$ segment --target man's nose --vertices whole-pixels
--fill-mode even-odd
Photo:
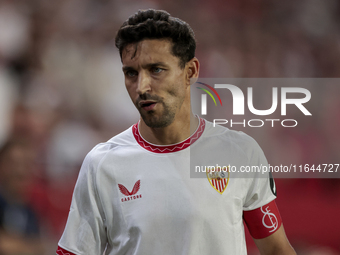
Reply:
[[[137,93],[141,95],[151,90],[151,80],[149,75],[145,72],[140,72],[138,77],[137,92]]]

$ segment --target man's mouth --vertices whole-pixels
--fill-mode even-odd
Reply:
[[[146,101],[140,101],[139,104],[140,108],[145,109],[143,110],[148,111],[153,110],[157,103],[157,102],[145,100]]]

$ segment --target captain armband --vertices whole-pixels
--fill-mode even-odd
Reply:
[[[273,201],[259,208],[252,210],[243,212],[243,218],[246,224],[251,235],[255,239],[261,239],[269,236],[278,230],[282,224],[282,220],[275,202],[275,199]]]

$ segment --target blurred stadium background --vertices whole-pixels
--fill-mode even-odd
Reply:
[[[121,23],[139,9],[153,8],[166,10],[171,14],[188,22],[194,29],[198,43],[197,55],[201,63],[200,77],[258,78],[298,77],[323,78],[335,78],[340,76],[340,1],[336,0],[227,0],[196,1],[120,0],[0,0],[0,254],[54,254],[57,244],[66,222],[73,189],[81,163],[86,154],[95,144],[107,140],[136,122],[138,116],[125,90],[119,55],[114,46],[114,36]],[[277,179],[278,202],[288,237],[299,254],[326,255],[340,254],[340,179]],[[302,164],[311,162],[328,163],[340,163],[340,110],[339,89],[335,86],[325,92],[322,87],[314,88],[311,95],[323,95],[311,106],[319,112],[297,128],[287,130],[277,129],[262,131],[247,130],[263,147],[270,163],[278,165],[287,162]],[[249,255],[257,254],[253,242],[249,239]]]

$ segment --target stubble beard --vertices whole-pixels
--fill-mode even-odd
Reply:
[[[148,127],[153,128],[163,128],[168,126],[173,123],[178,109],[181,108],[184,101],[184,97],[182,97],[173,90],[169,91],[169,93],[173,97],[179,99],[177,102],[167,103],[164,102],[163,98],[155,95],[152,96],[148,94],[141,95],[139,100],[135,104],[143,120]],[[158,110],[145,111],[139,107],[139,102],[141,99],[146,100],[155,100],[158,104],[157,106]],[[164,109],[158,109],[162,107]]]
[[[172,107],[167,106],[164,102],[159,102],[156,104],[162,104],[163,106],[163,112],[158,117],[156,111],[153,110],[146,112],[140,109],[138,109],[143,120],[148,127],[153,128],[163,128],[168,126],[173,123],[175,116],[176,109],[172,109],[174,108]]]
[[[175,88],[168,91],[170,97],[178,99],[170,103],[165,103],[162,97],[155,95],[145,94],[141,95],[139,99],[135,104],[143,120],[148,127],[153,128],[163,128],[168,126],[173,123],[176,115],[177,110],[182,107],[185,97],[185,96],[178,94]],[[139,101],[142,100],[154,100],[158,103],[157,108],[158,108],[162,105],[162,112],[158,109],[158,111],[155,110],[145,111],[139,107]],[[175,87],[177,86],[172,86]]]

